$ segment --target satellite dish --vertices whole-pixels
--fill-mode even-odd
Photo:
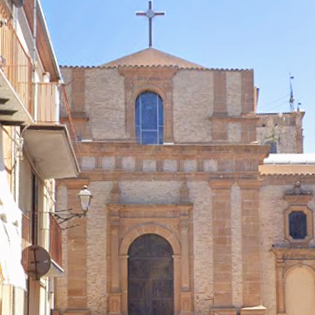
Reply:
[[[49,271],[51,264],[51,259],[49,254],[43,247],[36,245],[31,245],[23,250],[22,255],[22,264],[25,272],[29,277],[33,278],[38,279],[43,276]]]
[[[24,0],[12,0],[12,1],[15,6],[19,8],[23,6],[24,2]]]

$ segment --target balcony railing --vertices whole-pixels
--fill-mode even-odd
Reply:
[[[31,60],[21,44],[9,18],[5,16],[1,7],[0,8],[0,19],[8,19],[7,25],[3,25],[0,28],[0,67],[10,82],[26,109],[32,114],[32,108],[31,104],[32,94],[32,65]]]
[[[59,225],[56,220],[51,213],[50,216],[50,246],[49,253],[52,259],[60,266],[61,266],[62,262],[62,235],[61,233],[62,231]]]
[[[35,88],[37,96],[37,122],[48,123],[59,123],[59,117],[57,117],[58,113],[57,108],[58,105],[57,85],[56,83],[37,83]]]

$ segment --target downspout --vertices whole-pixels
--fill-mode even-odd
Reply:
[[[34,121],[37,122],[38,118],[38,109],[37,94],[36,75],[37,54],[37,0],[34,0],[33,17],[33,65],[32,69],[33,73],[33,97],[34,117]]]

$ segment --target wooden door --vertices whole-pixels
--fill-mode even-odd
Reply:
[[[128,253],[129,257],[128,264],[128,315],[173,315],[174,311],[174,279],[172,249],[169,243],[163,238],[154,234],[146,234],[136,239],[131,245]]]

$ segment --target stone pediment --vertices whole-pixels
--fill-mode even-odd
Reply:
[[[204,67],[199,65],[185,60],[174,56],[153,48],[148,48],[143,50],[127,56],[123,57],[102,65],[99,67],[106,68],[134,67],[174,67],[182,69],[207,69]]]

